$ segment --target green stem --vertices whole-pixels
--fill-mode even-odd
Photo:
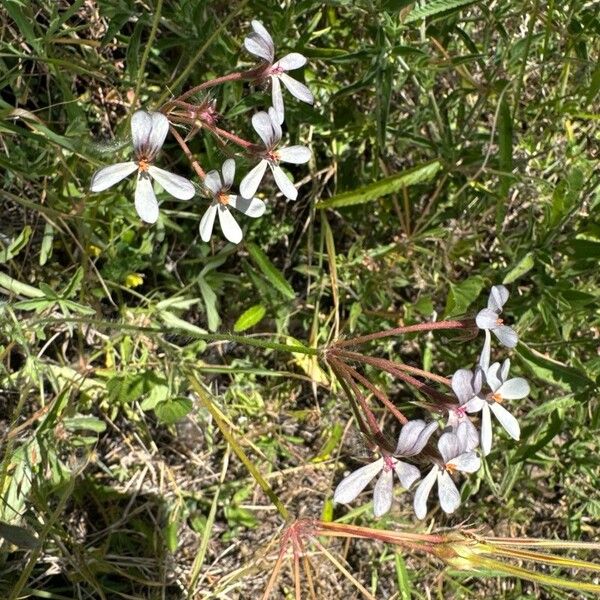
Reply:
[[[163,0],[157,0],[155,12],[149,37],[147,41],[139,68],[137,81],[133,99],[129,108],[128,114],[130,114],[135,108],[136,103],[140,93],[142,82],[144,78],[145,69],[149,55],[150,50],[155,38],[161,15]]]
[[[275,506],[283,519],[289,520],[289,513],[281,501],[246,454],[233,435],[231,430],[225,421],[221,412],[215,405],[209,395],[194,375],[188,375],[188,380],[193,388],[201,403],[209,412],[229,445],[250,473],[254,479]]]

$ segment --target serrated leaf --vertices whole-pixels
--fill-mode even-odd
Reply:
[[[266,313],[266,309],[263,305],[255,305],[247,309],[236,321],[234,325],[234,332],[238,333],[246,330],[252,327],[261,321],[264,317]]]
[[[444,12],[454,11],[467,5],[476,3],[476,0],[434,0],[427,3],[423,6],[418,7],[411,11],[405,19],[404,22],[409,23],[435,15]]]
[[[278,291],[287,299],[292,300],[296,297],[293,289],[281,273],[273,264],[264,252],[257,245],[247,241],[246,246],[251,258],[256,265],[267,279],[273,286]]]
[[[462,315],[465,314],[470,305],[475,301],[481,292],[485,284],[484,279],[480,276],[473,276],[457,284],[450,284],[450,288],[447,299],[444,314],[445,318]]]
[[[365,203],[399,191],[404,188],[429,181],[435,176],[442,166],[439,161],[435,160],[428,163],[401,172],[354,190],[348,192],[344,192],[317,204],[317,208],[323,209],[350,206]]]

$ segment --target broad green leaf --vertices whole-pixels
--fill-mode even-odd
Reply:
[[[244,331],[252,327],[261,321],[264,317],[266,313],[266,309],[263,305],[255,305],[247,309],[236,321],[234,325],[234,331],[237,333]]]
[[[182,419],[193,410],[193,404],[191,399],[183,397],[177,397],[165,401],[158,404],[154,409],[156,415],[158,420],[166,424],[172,424]]]
[[[23,527],[9,524],[4,522],[0,522],[0,538],[2,538],[11,544],[21,549],[29,550],[38,547],[39,541],[37,537],[29,530]]]
[[[399,191],[404,188],[414,185],[432,180],[442,166],[439,161],[435,160],[430,162],[390,176],[352,191],[344,192],[317,204],[317,208],[323,209],[343,207],[365,203]]]
[[[412,10],[404,20],[405,23],[409,23],[435,15],[439,13],[450,11],[454,11],[470,4],[474,4],[477,0],[433,0]]]
[[[485,285],[484,277],[478,276],[473,276],[457,284],[450,284],[450,288],[447,299],[444,314],[445,318],[462,315],[465,314],[470,305],[477,299]]]
[[[256,245],[248,241],[245,246],[248,250],[251,258],[263,274],[273,286],[279,292],[287,299],[292,300],[296,297],[293,289],[281,273],[273,264],[264,252]]]

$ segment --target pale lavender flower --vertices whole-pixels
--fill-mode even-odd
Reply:
[[[433,485],[437,482],[440,505],[443,511],[447,513],[452,513],[460,506],[460,494],[451,476],[457,471],[468,473],[476,472],[480,467],[481,461],[475,452],[468,449],[468,436],[465,424],[461,423],[458,428],[456,433],[448,432],[441,435],[438,443],[438,447],[442,460],[441,464],[435,464],[429,473],[421,482],[416,490],[414,500],[414,508],[417,518],[424,519],[427,513],[427,501]]]
[[[273,106],[277,114],[278,122],[282,123],[284,119],[284,106],[281,86],[281,82],[295,98],[312,105],[315,98],[305,85],[289,76],[286,72],[300,68],[306,64],[307,60],[303,55],[296,52],[288,54],[279,60],[275,62],[275,50],[272,38],[263,25],[257,19],[251,22],[253,30],[245,39],[244,44],[247,50],[267,63],[265,74],[271,80]]]
[[[467,413],[473,411],[473,405],[479,406],[478,401],[479,395],[481,391],[483,380],[483,372],[480,368],[476,368],[475,373],[467,369],[461,369],[455,372],[452,378],[452,389],[459,402],[457,406],[448,407],[448,417],[447,426],[451,427],[452,430],[455,434],[461,423],[465,423],[467,438],[466,450],[472,450],[479,445],[479,433]]]
[[[246,215],[253,218],[258,218],[264,214],[266,207],[264,202],[257,198],[246,199],[241,196],[228,193],[233,183],[235,174],[235,161],[227,158],[222,165],[222,178],[218,171],[214,170],[207,173],[204,180],[204,184],[212,198],[211,204],[202,217],[199,227],[201,239],[206,242],[210,241],[216,214],[218,213],[220,226],[226,239],[232,243],[237,244],[242,240],[243,235],[240,227],[230,211],[230,207],[234,208]]]
[[[504,325],[500,314],[504,305],[508,299],[509,295],[508,289],[502,285],[498,285],[492,287],[488,300],[488,306],[477,314],[476,319],[477,326],[481,329],[488,330],[492,332],[504,346],[511,348],[515,347],[518,342],[518,334],[510,327]]]
[[[492,440],[491,412],[492,411],[502,426],[513,439],[520,440],[520,427],[518,421],[502,405],[503,401],[509,399],[521,399],[526,397],[530,390],[528,382],[523,378],[518,377],[509,379],[510,360],[506,359],[502,365],[498,362],[491,364],[485,372],[486,381],[491,391],[484,398],[478,397],[470,402],[470,412],[476,412],[481,411],[481,446],[483,455],[487,456],[491,450]]]
[[[240,193],[245,199],[254,197],[268,165],[271,169],[275,182],[282,193],[291,200],[296,200],[298,192],[293,183],[279,166],[279,162],[297,164],[302,164],[308,162],[311,156],[311,151],[305,146],[297,145],[276,149],[282,137],[282,130],[273,107],[269,108],[269,112],[259,112],[252,116],[253,127],[263,141],[265,148],[260,154],[261,160],[243,179],[240,184]]]
[[[354,471],[339,483],[334,493],[334,502],[341,503],[351,503],[375,476],[381,473],[375,486],[373,494],[373,511],[376,518],[390,511],[393,497],[393,473],[396,472],[402,486],[407,489],[420,477],[419,469],[401,460],[396,457],[410,457],[420,453],[437,427],[437,423],[433,422],[428,425],[421,419],[407,422],[402,428],[394,456],[385,455],[377,460]]]
[[[153,188],[152,179],[156,180],[170,195],[182,200],[189,200],[196,194],[193,184],[185,178],[171,173],[157,167],[152,164],[163,144],[169,129],[169,121],[162,113],[154,112],[148,112],[140,110],[134,113],[131,120],[131,131],[135,160],[126,162],[118,163],[102,168],[93,175],[90,187],[91,192],[99,192],[109,188],[137,170],[137,180],[135,194],[135,209],[142,220],[148,223],[155,223],[158,218],[158,205]]]

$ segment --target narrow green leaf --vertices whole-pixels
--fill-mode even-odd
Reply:
[[[513,282],[524,275],[532,269],[535,265],[534,254],[533,252],[528,252],[517,264],[514,268],[509,271],[503,280],[503,284],[507,284]]]
[[[293,289],[281,273],[273,264],[264,252],[257,245],[247,241],[246,246],[251,258],[263,274],[273,286],[278,291],[287,299],[292,300],[296,297]]]
[[[266,313],[266,308],[262,305],[254,305],[242,313],[234,325],[234,331],[237,333],[244,331],[252,327],[261,321],[264,317]]]
[[[317,204],[317,208],[321,209],[342,207],[365,203],[399,191],[404,188],[431,180],[441,168],[441,163],[437,160],[435,160],[395,174],[352,191],[344,192]]]
[[[30,226],[26,225],[18,236],[5,248],[0,244],[0,263],[4,263],[15,257],[26,245],[30,238],[33,229]]]

